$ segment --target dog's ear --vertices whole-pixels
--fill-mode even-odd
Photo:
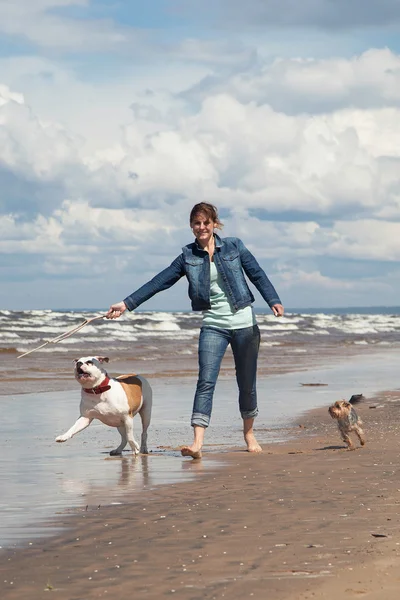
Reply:
[[[109,358],[107,357],[96,356],[95,358],[101,363],[107,363],[109,362]]]
[[[75,364],[80,360],[77,358],[75,358],[73,361],[74,365]]]

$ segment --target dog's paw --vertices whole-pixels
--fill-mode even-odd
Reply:
[[[122,455],[122,451],[118,449],[116,449],[109,452],[110,456],[120,456]]]
[[[61,435],[62,436],[58,436],[55,440],[57,443],[61,443],[67,441],[68,437]]]

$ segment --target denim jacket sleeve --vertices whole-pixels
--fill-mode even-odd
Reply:
[[[238,239],[238,248],[240,253],[240,257],[243,269],[248,278],[253,284],[270,307],[274,306],[276,304],[281,304],[281,301],[274,287],[263,270],[258,263],[256,259],[250,251],[246,247],[240,239]]]
[[[159,273],[152,279],[123,300],[129,310],[131,311],[158,293],[171,287],[185,274],[183,255],[180,255],[165,269]]]

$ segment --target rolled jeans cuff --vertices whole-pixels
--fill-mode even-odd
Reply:
[[[208,415],[200,413],[194,413],[192,414],[191,425],[194,426],[200,426],[206,428],[208,427],[210,422],[210,418]]]
[[[257,418],[259,412],[257,407],[254,410],[250,411],[241,411],[242,420],[243,419]]]

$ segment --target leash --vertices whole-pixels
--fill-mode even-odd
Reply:
[[[59,342],[67,338],[76,333],[93,321],[106,318],[106,315],[102,315],[100,316],[94,317],[87,319],[83,322],[74,328],[65,332],[57,337],[47,341],[41,345],[27,352],[26,352],[16,358],[21,358],[32,353],[33,352],[43,348],[49,344],[54,344]]]

